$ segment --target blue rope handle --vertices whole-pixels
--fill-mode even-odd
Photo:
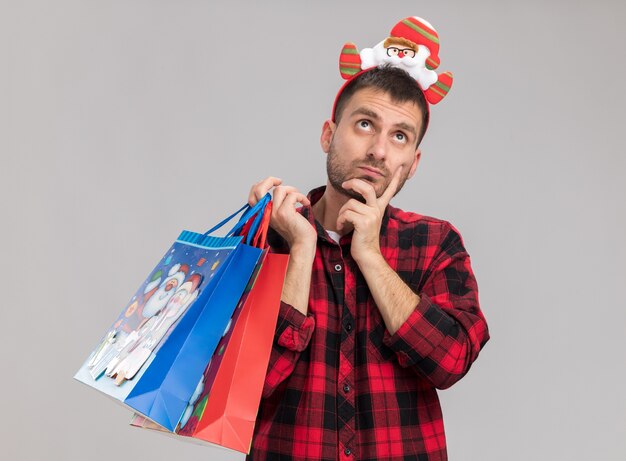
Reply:
[[[244,211],[243,214],[235,226],[228,232],[227,236],[231,236],[242,229],[246,222],[253,216],[257,214],[249,233],[248,234],[246,242],[248,244],[250,243],[262,219],[265,208],[271,199],[271,195],[268,192],[258,203],[251,207],[248,203],[203,234],[207,236],[224,226],[228,222],[232,220],[235,216]]]
[[[256,213],[256,217],[251,226],[246,243],[250,243],[262,220],[263,214],[267,205],[271,200],[271,196],[268,192],[260,201],[243,214],[239,221],[229,233],[229,236],[237,234]]]
[[[243,215],[240,221],[235,227],[238,230],[233,229],[231,233],[239,232],[240,229],[247,223],[250,218],[256,214],[254,221],[253,221],[246,237],[246,244],[251,245],[261,223],[263,218],[266,207],[271,202],[271,196],[268,192],[261,200],[262,203],[259,207],[259,203],[254,207],[258,207],[258,211],[253,211],[251,208],[249,215],[246,220]]]

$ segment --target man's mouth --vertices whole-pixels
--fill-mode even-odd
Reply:
[[[374,178],[383,177],[384,177],[384,174],[379,170],[375,168],[367,166],[360,166],[359,168],[365,173],[369,176]]]

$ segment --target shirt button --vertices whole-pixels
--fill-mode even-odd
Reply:
[[[352,324],[350,323],[348,323],[345,328],[346,328],[346,329],[349,333],[352,329]]]
[[[344,392],[347,393],[350,391],[350,386],[347,384],[346,383],[343,387]]]
[[[336,264],[334,267],[334,269],[338,272],[340,272],[342,270],[342,266],[340,264]]]
[[[351,451],[349,448],[346,448],[344,451],[345,455],[349,456],[349,454],[350,456],[352,452]]]

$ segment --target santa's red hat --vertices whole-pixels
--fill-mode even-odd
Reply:
[[[430,51],[430,55],[426,62],[426,66],[430,69],[435,69],[440,66],[439,53],[439,36],[435,30],[429,22],[417,16],[408,17],[398,22],[392,29],[390,33],[390,37],[395,38],[399,38],[409,40],[417,45],[423,45]]]
[[[191,283],[191,287],[189,290],[190,294],[192,292],[198,287],[202,280],[202,275],[197,273],[192,273],[189,277],[185,282],[186,283]]]
[[[185,273],[183,274],[187,275],[189,271],[189,266],[190,265],[177,263],[178,264],[173,265],[168,272],[168,277],[170,277],[180,272]]]

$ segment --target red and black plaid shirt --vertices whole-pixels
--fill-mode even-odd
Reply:
[[[313,269],[307,317],[286,303],[281,305],[275,340],[249,458],[256,461],[300,460],[315,461],[327,460],[426,461],[447,459],[443,420],[436,389],[447,388],[464,376],[489,338],[487,325],[479,307],[476,282],[470,266],[470,258],[457,231],[445,221],[406,212],[390,206],[385,211],[380,236],[381,251],[387,262],[421,298],[413,313],[394,335],[389,334],[364,278],[350,252],[351,233],[342,237],[339,244],[334,242],[312,215],[310,206],[300,210],[318,230],[318,240]],[[312,204],[319,200],[325,189],[321,187],[308,194]],[[281,242],[275,238],[270,243],[276,252],[289,251]]]

